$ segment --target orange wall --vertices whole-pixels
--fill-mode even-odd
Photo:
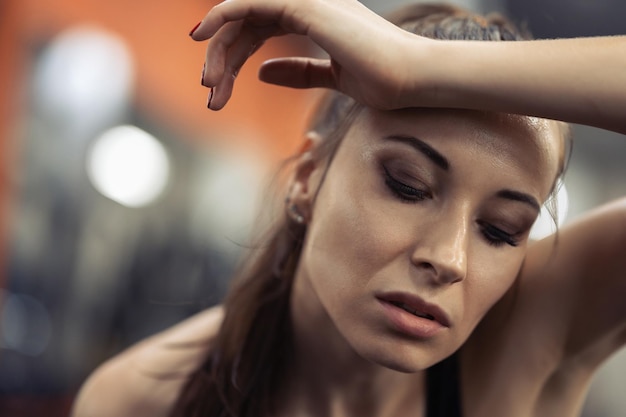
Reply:
[[[11,193],[8,180],[15,154],[14,121],[25,108],[18,88],[28,67],[29,48],[40,45],[68,26],[87,23],[98,25],[125,38],[136,59],[137,69],[136,103],[143,112],[167,125],[168,129],[199,140],[210,140],[211,133],[247,125],[246,130],[254,135],[243,136],[241,140],[249,140],[253,136],[262,141],[271,158],[282,158],[292,151],[301,137],[302,125],[309,107],[312,92],[284,89],[265,85],[257,80],[256,72],[260,63],[271,57],[306,51],[309,46],[305,41],[292,37],[284,37],[271,41],[252,57],[250,64],[240,72],[232,100],[226,108],[219,112],[211,112],[205,107],[208,90],[200,86],[200,77],[206,44],[193,42],[188,36],[190,29],[205,15],[213,1],[205,2],[198,1],[178,2],[162,0],[119,0],[97,1],[55,0],[6,0],[0,2],[0,151],[2,158],[0,168],[0,216],[0,263],[4,266],[7,207]]]
[[[200,86],[200,77],[206,44],[193,42],[188,36],[190,29],[205,15],[213,1],[205,2],[196,1],[180,2],[161,0],[136,0],[131,2],[123,0],[95,1],[88,2],[72,0],[19,0],[22,5],[21,15],[14,21],[19,21],[23,36],[31,39],[48,38],[64,27],[79,23],[94,23],[121,35],[127,40],[137,60],[138,72],[137,100],[142,109],[173,125],[190,132],[207,131],[209,127],[248,122],[263,135],[271,139],[267,144],[273,154],[284,155],[301,133],[302,114],[307,111],[309,93],[267,86],[257,81],[256,72],[259,65],[265,59],[298,51],[302,53],[303,42],[290,38],[282,38],[270,42],[252,58],[251,63],[241,71],[232,101],[226,109],[216,114],[205,109],[207,90]]]

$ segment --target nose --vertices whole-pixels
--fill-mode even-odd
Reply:
[[[469,234],[471,226],[467,215],[463,214],[461,210],[456,210],[458,213],[442,212],[431,221],[427,227],[420,228],[419,235],[411,255],[411,262],[417,268],[428,274],[436,284],[451,284],[461,281],[466,277],[467,271]]]

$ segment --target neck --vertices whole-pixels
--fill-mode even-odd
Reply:
[[[401,373],[367,361],[357,354],[338,331],[316,296],[307,279],[296,276],[292,293],[290,309],[293,340],[293,352],[286,367],[287,371],[279,398],[288,400],[289,415],[357,416],[363,417],[412,415],[418,416],[423,414],[424,397],[424,372],[413,374]]]

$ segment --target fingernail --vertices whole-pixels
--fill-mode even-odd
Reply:
[[[204,82],[204,78],[206,67],[206,63],[204,63],[203,66],[201,77],[201,85],[204,86],[205,86]]]
[[[202,22],[203,21],[201,21],[197,23],[189,33],[189,36],[192,36],[194,32],[195,32]]]
[[[214,88],[211,88],[208,98],[207,107],[209,109],[211,109],[211,104],[214,92]]]

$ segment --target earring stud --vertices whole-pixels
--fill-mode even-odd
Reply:
[[[289,207],[289,212],[294,221],[299,224],[303,224],[304,222],[304,218],[302,214],[299,211],[296,205],[297,204],[291,204]]]

